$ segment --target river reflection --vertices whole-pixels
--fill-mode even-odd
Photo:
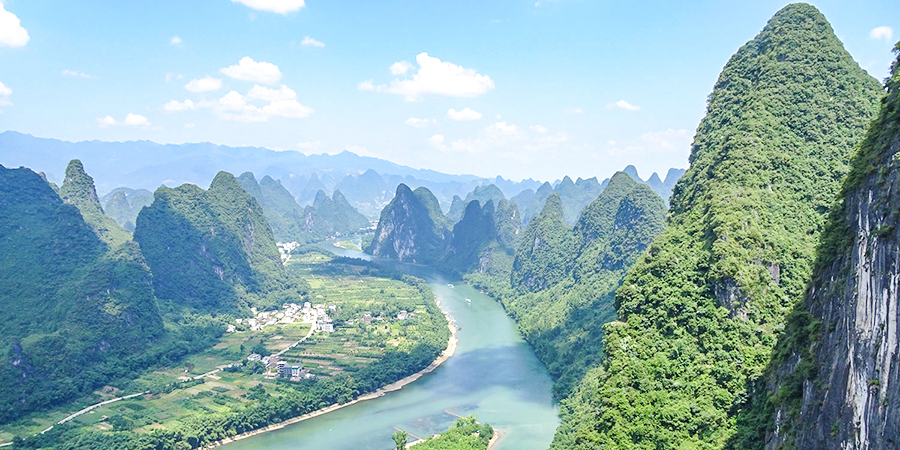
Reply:
[[[477,414],[480,422],[490,424],[501,431],[503,436],[495,450],[535,450],[548,448],[559,423],[557,405],[552,401],[550,376],[517,331],[514,323],[496,302],[461,281],[450,279],[430,268],[376,259],[362,253],[334,247],[328,242],[321,247],[339,255],[372,260],[422,278],[428,282],[445,311],[449,312],[461,329],[457,332],[458,346],[455,355],[434,371],[398,391],[377,399],[363,402],[272,432],[266,433],[226,446],[227,450],[271,450],[304,449],[388,450],[395,448],[390,436],[398,427],[415,436],[424,437],[444,430],[451,425],[458,415]]]

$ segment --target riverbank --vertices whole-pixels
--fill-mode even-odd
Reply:
[[[364,401],[375,399],[383,396],[390,392],[396,391],[433,371],[451,357],[456,352],[458,341],[456,335],[456,326],[451,316],[445,312],[448,322],[448,327],[451,332],[446,349],[426,368],[416,373],[395,382],[382,387],[374,392],[361,396],[354,400],[343,404],[335,404],[319,410],[278,423],[209,444],[203,449],[210,449],[222,446],[265,433],[282,429],[290,425],[302,422],[355,404]],[[441,302],[437,301],[439,308]]]

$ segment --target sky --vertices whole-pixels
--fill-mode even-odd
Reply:
[[[604,178],[632,163],[645,180],[653,171],[664,177],[669,167],[687,168],[691,142],[715,80],[729,57],[763,28],[770,17],[788,3],[768,0],[744,1],[640,2],[571,0],[373,1],[264,0],[124,1],[0,0],[0,129],[70,141],[150,140],[161,143],[209,142],[232,146],[254,146],[309,154],[349,152],[442,172],[514,179]],[[893,0],[833,0],[812,3],[826,16],[845,47],[863,68],[880,80],[887,76],[893,43],[900,38],[900,2]]]

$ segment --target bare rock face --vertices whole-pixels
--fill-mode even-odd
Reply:
[[[820,248],[820,262],[802,314],[795,316],[808,322],[809,339],[797,338],[800,327],[793,327],[793,351],[781,368],[782,373],[800,377],[802,390],[794,401],[784,403],[775,408],[775,428],[768,436],[767,448],[774,449],[792,441],[797,449],[900,449],[900,303],[897,296],[900,279],[900,167],[900,70],[896,61],[879,118],[875,121],[853,164],[853,169],[844,186],[843,203],[833,216]],[[807,377],[800,373],[805,362],[814,364]],[[772,391],[777,392],[782,387],[777,383]]]
[[[442,213],[436,197],[426,188],[421,187],[413,191],[404,184],[399,184],[395,197],[382,211],[373,242],[364,250],[373,255],[397,259],[403,261],[422,263],[435,263],[443,256],[451,234],[449,221]]]

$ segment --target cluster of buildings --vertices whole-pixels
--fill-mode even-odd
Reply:
[[[289,324],[297,322],[316,324],[321,331],[330,332],[334,331],[332,319],[327,314],[325,305],[318,305],[312,306],[309,302],[305,302],[303,307],[295,303],[288,303],[284,304],[282,310],[276,311],[266,311],[260,312],[255,308],[250,308],[255,317],[243,319],[235,319],[238,325],[249,324],[251,331],[258,331],[267,326],[273,326],[279,324]],[[236,326],[229,326],[227,331],[232,332],[236,331]],[[328,305],[328,309],[332,311],[336,309],[336,305]]]
[[[255,353],[248,356],[248,362],[252,362],[257,361],[265,365],[267,370],[266,378],[272,379],[281,378],[296,380],[315,377],[306,369],[304,369],[301,362],[291,363],[281,360],[278,355],[263,356],[259,354]]]

